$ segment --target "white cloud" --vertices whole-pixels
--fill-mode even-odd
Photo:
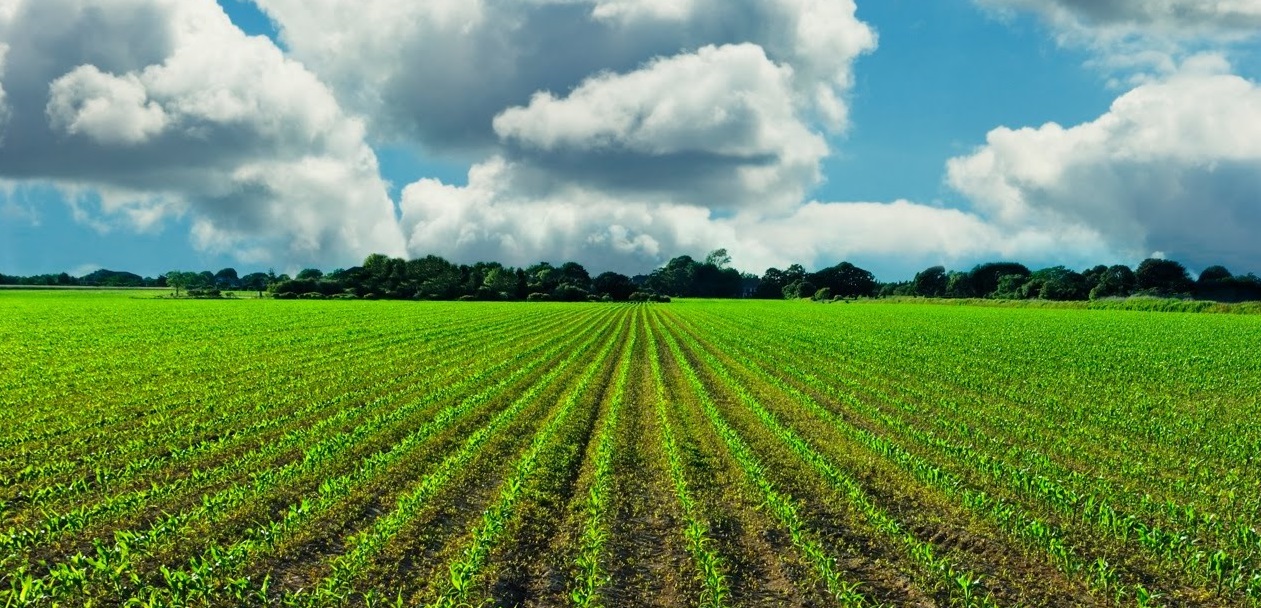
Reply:
[[[1261,3],[1250,0],[976,0],[978,4],[1004,14],[1022,10],[1036,14],[1053,28],[1061,44],[1091,48],[1099,57],[1090,64],[1107,72],[1123,75],[1131,85],[1174,73],[1182,61],[1192,55],[1208,50],[1221,50],[1239,42],[1256,39],[1261,32]],[[1122,86],[1121,80],[1115,80],[1112,86]]]
[[[485,0],[399,4],[384,0],[254,0],[275,21],[290,52],[330,83],[343,102],[364,112],[378,136],[421,145],[429,154],[476,162],[467,188],[424,179],[406,189],[401,205],[410,254],[437,252],[465,260],[494,259],[522,263],[543,257],[583,259],[638,270],[678,251],[731,244],[753,216],[791,214],[820,179],[819,162],[829,153],[824,133],[842,131],[848,124],[847,94],[855,58],[876,48],[875,31],[857,19],[853,0]],[[770,252],[753,238],[746,244]]]
[[[1171,77],[1139,86],[1116,100],[1111,109],[1097,120],[1068,128],[1052,123],[1033,129],[996,129],[988,135],[986,144],[971,155],[949,161],[949,183],[974,201],[980,211],[1008,225],[1086,225],[1094,228],[1119,249],[1138,256],[1157,249],[1197,266],[1218,263],[1249,266],[1261,255],[1261,241],[1255,237],[1261,227],[1261,85],[1224,72],[1220,57],[1197,58]]]
[[[85,135],[99,143],[133,145],[142,143],[161,132],[170,121],[162,107],[147,98],[146,88],[134,73],[119,77],[105,74],[93,65],[82,65],[54,81],[50,87],[51,94],[46,113],[54,130],[67,135]]]
[[[539,90],[561,95],[602,71],[629,72],[654,58],[693,52],[704,46],[749,43],[763,47],[771,62],[793,68],[795,100],[836,130],[844,127],[847,112],[842,97],[851,84],[853,59],[875,47],[875,32],[856,18],[853,0],[691,0],[687,2],[652,0],[473,0],[399,3],[388,0],[254,0],[276,21],[291,52],[334,86],[344,101],[373,117],[377,134],[422,142],[430,152],[440,154],[494,146],[492,119],[506,108],[525,104]]]
[[[978,0],[981,4],[996,8],[1019,9],[1036,11],[1063,28],[1109,30],[1110,34],[1136,33],[1159,34],[1178,37],[1231,34],[1253,36],[1261,26],[1261,5],[1252,0]]]
[[[796,205],[818,178],[818,163],[827,153],[827,143],[796,116],[791,93],[792,71],[769,61],[759,46],[747,44],[704,48],[694,53],[656,60],[636,71],[623,75],[603,74],[584,82],[563,100],[546,93],[536,94],[527,107],[509,108],[493,120],[496,133],[507,143],[525,151],[525,158],[548,169],[564,182],[601,180],[616,181],[637,156],[686,167],[681,179],[666,183],[676,201],[715,207],[767,206],[780,207]],[[579,162],[572,171],[549,155],[588,157],[605,154],[618,160],[598,167]],[[651,182],[639,186],[640,190],[653,190]]]
[[[0,21],[0,36],[9,46],[4,84],[13,118],[0,149],[0,175],[29,184],[52,183],[67,193],[83,220],[109,228],[121,223],[141,230],[158,228],[165,218],[186,214],[194,226],[193,244],[205,250],[249,256],[269,255],[277,264],[346,264],[376,250],[400,255],[404,250],[391,203],[361,122],[343,111],[326,85],[264,38],[244,36],[213,0],[7,0]]]
[[[812,202],[780,213],[745,212],[719,217],[706,207],[619,196],[575,186],[543,197],[522,196],[517,181],[528,178],[516,164],[497,158],[472,168],[466,188],[448,185],[425,179],[405,189],[402,200],[404,228],[412,254],[440,253],[462,262],[492,259],[519,265],[541,260],[581,260],[593,269],[638,273],[684,253],[698,257],[721,246],[731,250],[736,267],[756,272],[793,263],[821,266],[848,259],[869,265],[888,278],[907,275],[932,264],[968,265],[984,259],[1033,258],[1079,265],[1117,259],[1098,233],[1080,226],[1063,226],[1052,229],[998,224],[976,214],[901,201],[886,203]]]
[[[642,20],[673,20],[678,21],[690,17],[697,8],[697,0],[596,0],[592,9],[592,14],[595,18],[603,20],[631,21]]]

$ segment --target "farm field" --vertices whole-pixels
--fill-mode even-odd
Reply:
[[[0,606],[1078,606],[1261,606],[1261,317],[1112,311],[1015,309],[870,303],[836,304],[679,300],[667,305],[161,300],[125,293],[0,292]]]

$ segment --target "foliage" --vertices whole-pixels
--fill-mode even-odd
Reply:
[[[1140,263],[1135,272],[1138,290],[1146,294],[1166,297],[1178,295],[1188,295],[1194,290],[1194,285],[1186,268],[1181,264],[1173,260],[1149,258]]]

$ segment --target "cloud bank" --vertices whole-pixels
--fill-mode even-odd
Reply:
[[[68,194],[82,219],[102,228],[119,225],[153,230],[167,217],[185,215],[191,219],[193,244],[205,251],[231,251],[244,260],[326,264],[375,251],[404,252],[401,234],[362,123],[342,110],[327,86],[265,39],[245,37],[212,0],[5,0],[0,15],[0,37],[6,45],[1,79],[8,122],[0,146],[0,177],[28,184],[52,183]]]
[[[638,273],[682,252],[698,256],[716,247],[729,247],[738,266],[754,270],[791,263],[832,264],[846,257],[871,260],[896,256],[901,264],[936,264],[998,256],[1055,256],[1068,249],[1076,262],[1103,249],[1093,232],[1074,227],[1055,234],[1032,227],[1001,227],[975,214],[901,201],[893,203],[805,202],[822,179],[819,163],[831,153],[829,140],[849,126],[848,94],[856,60],[877,45],[874,30],[856,18],[854,2],[842,0],[619,0],[427,2],[401,6],[379,0],[351,4],[341,1],[255,0],[276,21],[291,52],[339,91],[342,103],[369,116],[374,133],[419,144],[427,153],[473,160],[465,186],[424,179],[406,188],[400,203],[408,250],[414,255],[436,252],[460,260],[495,259],[520,265],[542,259],[577,259],[600,267]]]
[[[575,185],[555,191],[544,198],[520,194],[531,189],[518,183],[530,179],[529,170],[498,157],[472,167],[466,187],[451,186],[432,179],[421,180],[403,191],[403,223],[410,249],[420,253],[440,242],[444,254],[459,259],[496,259],[512,264],[527,264],[537,260],[597,260],[601,267],[636,274],[682,252],[698,255],[719,247],[729,248],[736,267],[755,270],[797,263],[830,265],[848,259],[881,267],[892,259],[902,271],[941,263],[956,264],[990,258],[1051,259],[1077,264],[1112,258],[1110,247],[1096,231],[1075,224],[1046,229],[1032,225],[995,223],[977,214],[902,201],[828,203],[811,201],[779,214],[744,212],[722,217],[709,207],[661,202],[651,198],[637,199]]]
[[[1118,98],[1106,114],[1090,122],[1068,128],[1052,123],[1036,128],[999,128],[988,134],[986,145],[971,155],[950,160],[948,172],[950,184],[973,200],[982,212],[1008,224],[1049,225],[1075,223],[1093,227],[1118,248],[1135,253],[1162,251],[1201,268],[1217,262],[1248,268],[1261,254],[1261,240],[1256,236],[1261,224],[1261,85],[1230,74],[1221,58],[1202,56],[1168,79],[1139,86]]]

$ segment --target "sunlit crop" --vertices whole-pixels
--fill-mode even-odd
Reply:
[[[94,293],[0,292],[0,602],[0,606],[779,606],[1256,606],[1261,603],[1260,317],[1111,311],[979,308],[914,304],[678,301],[670,304],[179,301]]]

